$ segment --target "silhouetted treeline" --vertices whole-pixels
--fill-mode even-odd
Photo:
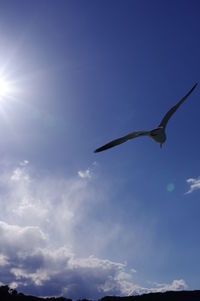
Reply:
[[[200,290],[196,291],[182,291],[176,292],[172,291],[163,293],[150,293],[142,295],[137,296],[121,297],[108,296],[101,299],[98,301],[200,301]],[[42,298],[31,296],[27,296],[21,293],[18,293],[15,289],[11,289],[7,286],[1,286],[0,289],[0,300],[3,301],[58,301],[71,301],[73,300],[66,298],[62,297],[54,298],[56,297],[46,298]],[[81,301],[90,301],[86,299],[81,299],[83,300],[78,300]]]

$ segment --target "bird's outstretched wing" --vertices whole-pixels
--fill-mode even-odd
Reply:
[[[174,106],[167,112],[159,125],[159,127],[161,127],[165,128],[168,122],[171,117],[176,111],[183,103],[187,98],[193,91],[196,87],[198,83],[196,83],[186,95]]]
[[[137,132],[133,132],[129,134],[118,139],[116,139],[106,144],[99,148],[94,151],[95,153],[100,152],[106,150],[115,146],[123,143],[131,139],[141,136],[147,136],[149,135],[149,131],[135,131]]]

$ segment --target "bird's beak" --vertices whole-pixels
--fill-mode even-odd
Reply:
[[[162,148],[162,143],[160,143],[160,148]]]

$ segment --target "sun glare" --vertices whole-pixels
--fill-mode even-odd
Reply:
[[[0,77],[0,97],[1,99],[5,97],[9,97],[12,92],[13,88],[12,90],[12,84],[8,81]]]

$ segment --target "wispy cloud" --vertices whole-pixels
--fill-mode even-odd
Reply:
[[[97,163],[98,162],[94,161],[91,166],[84,170],[79,170],[78,172],[78,176],[83,179],[90,179],[94,173],[95,169],[96,165],[97,167]]]
[[[83,171],[79,170],[81,171],[78,171],[78,174],[80,178],[91,178],[91,173],[89,168]]]
[[[29,161],[27,160],[22,160],[24,161],[20,162],[20,166],[25,166],[29,164]]]
[[[196,190],[200,189],[200,178],[195,178],[197,179],[193,178],[190,178],[185,181],[189,184],[190,187],[188,191],[185,193],[187,194],[191,193]]]

